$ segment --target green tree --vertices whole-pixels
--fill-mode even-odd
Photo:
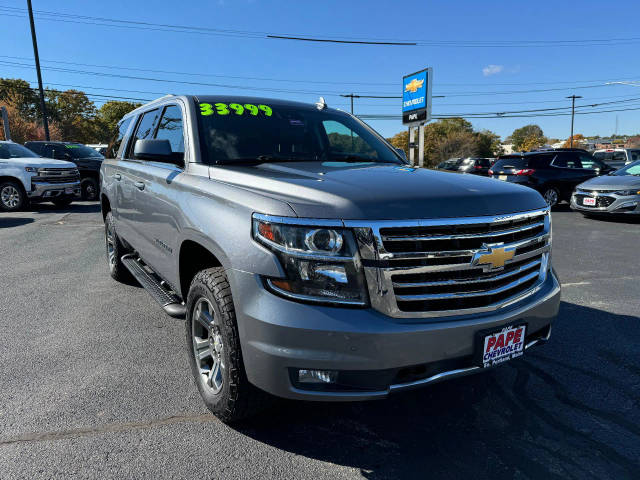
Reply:
[[[546,138],[544,135],[542,130],[538,125],[530,124],[515,130],[514,131],[511,136],[513,144],[514,151],[530,151],[530,150],[541,146],[546,142]]]
[[[57,91],[58,90],[46,89],[45,94],[47,105],[48,113],[52,121],[56,122],[60,128],[64,140],[75,141],[86,143],[93,142],[96,136],[95,125],[96,111],[95,104],[87,97],[85,93],[77,90]]]
[[[141,105],[142,104],[123,101],[108,101],[101,106],[97,111],[96,126],[96,141],[108,143],[117,124],[122,118],[125,115]]]
[[[20,79],[0,78],[0,101],[9,103],[14,106],[20,116],[26,121],[34,121],[39,115],[39,101],[38,96],[27,81]]]
[[[482,130],[476,134],[477,142],[477,148],[475,154],[481,157],[493,157],[503,153],[500,136],[488,130]]]
[[[407,158],[409,157],[408,146],[408,132],[406,130],[396,134],[392,137],[386,140],[395,148],[399,148],[403,150],[407,156]]]

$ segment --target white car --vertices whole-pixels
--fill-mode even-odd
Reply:
[[[24,207],[30,202],[52,201],[57,207],[66,207],[76,198],[80,198],[80,179],[78,170],[75,164],[67,161],[42,158],[24,146],[10,141],[0,141],[0,211],[17,211]]]
[[[593,152],[594,157],[617,169],[621,168],[635,161],[640,160],[640,148],[611,148],[609,149],[600,149]]]

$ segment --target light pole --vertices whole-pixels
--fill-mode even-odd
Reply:
[[[571,131],[570,144],[570,148],[573,148],[574,125],[575,102],[576,98],[584,98],[581,96],[572,95],[565,98],[572,99],[572,104],[571,125]]]
[[[33,14],[31,0],[27,0],[28,10],[30,22],[30,25],[35,61],[39,90],[41,109],[45,138],[46,142],[50,140],[47,114],[44,94],[40,66],[36,35]]]

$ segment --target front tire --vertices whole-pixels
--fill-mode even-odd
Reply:
[[[26,195],[20,185],[14,181],[8,180],[0,183],[0,209],[4,211],[11,212],[19,211],[21,209],[26,205],[27,201]]]
[[[543,197],[549,207],[553,207],[557,205],[560,201],[560,194],[557,189],[553,187],[549,187],[543,192]]]
[[[81,194],[83,200],[92,201],[97,200],[99,194],[99,190],[98,185],[96,180],[92,178],[84,178],[81,183]]]
[[[268,395],[250,384],[245,373],[242,357],[234,307],[230,287],[223,268],[217,267],[201,271],[195,275],[190,287],[187,300],[186,342],[189,360],[196,385],[207,408],[225,423],[231,423],[252,416],[265,406]]]

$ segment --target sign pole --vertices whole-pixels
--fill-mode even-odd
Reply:
[[[419,167],[423,168],[424,166],[424,145],[425,141],[424,128],[424,124],[420,124],[418,127],[419,131],[419,135],[418,158],[418,163]]]
[[[411,74],[403,76],[402,109],[402,118],[403,124],[407,125],[409,129],[409,160],[412,166],[424,167],[425,163],[425,136],[424,125],[431,120],[431,114],[433,74],[432,68],[426,68],[422,70]],[[416,127],[418,130],[418,140],[417,145],[415,131]],[[415,150],[417,146],[417,159]]]
[[[415,129],[411,126],[409,126],[409,159],[411,166],[415,166]]]

